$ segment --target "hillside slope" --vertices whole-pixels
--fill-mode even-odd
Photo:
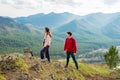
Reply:
[[[41,33],[40,29],[36,28],[32,27],[34,26],[29,25],[21,24],[17,22],[16,22],[10,18],[0,17],[0,53],[5,53],[18,52],[16,51],[22,52],[23,48],[27,47],[31,47],[34,51],[36,48],[37,47],[41,45],[37,43],[39,43],[39,41],[43,40],[41,39],[42,35],[42,31]]]
[[[80,62],[79,63],[79,70],[76,70],[74,64],[72,63],[69,64],[69,68],[67,69],[64,68],[65,62],[63,61],[54,61],[54,60],[50,63],[49,64],[46,60],[42,60],[36,57],[29,57],[27,53],[27,55],[18,54],[14,53],[16,54],[2,55],[0,57],[0,80],[115,80],[120,79],[120,75],[115,71],[111,70],[106,66],[102,64],[100,65],[95,65],[87,64]]]
[[[64,58],[63,51],[64,40],[65,40],[67,31],[72,31],[73,35],[77,42],[78,49],[77,54],[77,58],[81,59],[80,55],[85,55],[86,59],[88,55],[87,53],[91,52],[98,49],[105,49],[111,46],[112,45],[119,46],[120,44],[120,26],[119,28],[120,22],[120,13],[116,13],[108,14],[99,13],[89,14],[84,16],[80,16],[69,13],[54,13],[44,14],[40,13],[40,14],[31,15],[27,17],[21,17],[13,19],[11,18],[0,17],[0,54],[7,53],[19,52],[23,52],[23,50],[25,47],[29,47],[33,50],[34,54],[39,56],[39,52],[41,48],[40,45],[42,44],[44,33],[44,29],[43,28],[47,26],[50,27],[51,31],[53,35],[52,39],[52,43],[50,49],[51,56],[58,59],[59,58]],[[95,58],[94,62],[96,62],[98,60],[100,62],[104,60],[103,57],[102,52],[96,52],[94,55],[94,53],[91,55],[96,56],[99,58]],[[93,58],[95,57],[90,57]]]
[[[119,19],[120,13],[114,13],[110,14],[98,13],[89,14],[84,16],[80,16],[68,13],[50,13],[48,14],[37,14],[26,17],[20,17],[13,19],[15,20],[22,23],[27,24],[31,24],[40,28],[42,28],[46,26],[50,27],[54,35],[58,37],[57,39],[64,39],[66,37],[65,34],[66,31],[72,31],[74,36],[77,40],[77,41],[81,47],[80,49],[80,46],[78,50],[80,50],[79,53],[85,53],[80,51],[82,47],[83,51],[87,52],[89,50],[83,50],[89,48],[90,52],[93,49],[103,48],[101,47],[107,48],[112,45],[120,45],[118,44],[120,41],[118,40],[119,38],[119,33],[120,35],[119,27],[120,29],[119,25],[120,17]],[[84,44],[87,47],[83,47]],[[58,43],[57,40],[56,43]]]

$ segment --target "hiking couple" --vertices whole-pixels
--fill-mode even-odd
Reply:
[[[78,69],[78,64],[75,57],[76,55],[77,47],[76,46],[76,42],[74,38],[72,37],[72,33],[71,32],[67,32],[67,37],[65,41],[64,48],[64,53],[66,53],[67,57],[66,56],[66,60],[67,58],[65,68],[69,67],[68,66],[69,61],[70,57],[71,56],[75,64],[77,71]],[[40,52],[40,56],[42,60],[43,59],[46,57],[49,63],[50,61],[49,48],[50,48],[51,40],[52,36],[49,28],[47,27],[45,27],[45,34],[43,43],[42,48]]]

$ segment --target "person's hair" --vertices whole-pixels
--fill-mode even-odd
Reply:
[[[67,32],[68,35],[72,36],[72,32]]]
[[[45,27],[45,30],[48,36],[49,35],[51,38],[52,36],[50,30],[48,27]]]

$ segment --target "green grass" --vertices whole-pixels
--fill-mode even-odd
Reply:
[[[13,64],[11,64],[13,68],[14,67],[17,66],[18,68],[17,67],[17,72],[21,72],[21,71],[26,73],[27,72],[30,76],[31,77],[36,77],[38,79],[45,80],[43,79],[47,80],[51,80],[52,79],[50,75],[52,75],[55,80],[61,80],[59,79],[66,80],[69,78],[73,79],[74,80],[86,80],[90,78],[91,79],[95,78],[95,80],[98,80],[99,77],[103,79],[101,80],[105,80],[106,78],[107,76],[107,78],[118,77],[118,75],[117,71],[111,70],[107,65],[103,64],[90,64],[79,62],[78,61],[79,66],[79,70],[76,70],[75,65],[72,61],[71,59],[68,67],[68,69],[65,69],[64,67],[66,63],[64,60],[59,60],[61,61],[55,60],[51,60],[51,63],[45,62],[41,62],[41,59],[36,57],[28,58],[30,57],[21,56],[21,57],[16,58]],[[20,74],[17,74],[13,72],[12,73],[13,77],[10,78],[14,79],[14,75],[18,76]],[[6,77],[10,77],[9,76],[5,74]],[[38,64],[38,66],[34,66],[37,64]],[[111,73],[114,73],[112,76]],[[6,71],[5,69],[4,71]],[[10,70],[9,71],[10,73]]]
[[[0,80],[6,80],[6,78],[2,75],[0,73]]]
[[[103,76],[107,76],[112,72],[114,71],[112,70],[111,70],[107,67],[103,67],[106,65],[100,65],[102,66],[98,65],[93,65],[79,62],[79,68],[81,72],[85,75],[90,76],[98,75]],[[75,64],[71,63],[72,66],[75,66],[73,65]]]
[[[20,71],[28,72],[29,67],[22,58],[17,58],[12,65],[12,67],[18,66],[18,68],[19,66],[18,71]]]
[[[59,73],[60,74],[56,73],[55,74],[56,79],[60,79],[61,75],[62,76],[66,77],[64,76],[71,77],[76,80],[86,80],[86,77],[96,77],[94,76],[98,75],[102,77],[110,77],[110,74],[114,72],[116,72],[110,69],[109,68],[109,67],[104,64],[100,65],[94,64],[88,64],[80,62],[79,63],[79,70],[77,71],[73,62],[71,61],[69,64],[68,71],[65,71],[58,68],[59,69],[57,69]],[[65,62],[63,61],[59,61],[62,62],[62,66],[64,64],[65,66]]]

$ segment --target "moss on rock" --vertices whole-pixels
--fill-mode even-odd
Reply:
[[[6,80],[6,78],[2,75],[0,73],[0,80]]]
[[[22,58],[17,58],[14,60],[14,64],[13,62],[12,67],[16,67],[18,71],[25,71],[26,72],[27,71],[28,72],[29,67],[28,66]]]

